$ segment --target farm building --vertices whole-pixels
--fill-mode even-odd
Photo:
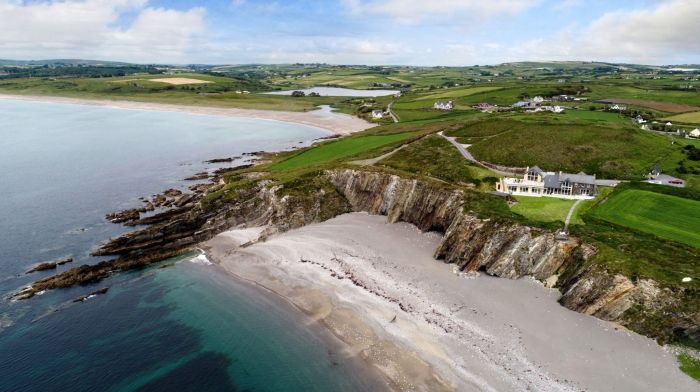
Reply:
[[[695,128],[697,129],[692,130],[688,135],[693,138],[700,138],[700,128]]]
[[[372,113],[372,118],[376,119],[380,119],[383,118],[384,112],[381,110],[373,110]]]
[[[527,169],[522,178],[512,177],[504,177],[497,184],[496,191],[506,193],[513,195],[532,196],[540,197],[541,196],[562,198],[569,199],[589,199],[595,197],[597,191],[596,184],[596,180],[594,175],[588,175],[582,172],[576,174],[561,172],[546,172],[536,166]]]

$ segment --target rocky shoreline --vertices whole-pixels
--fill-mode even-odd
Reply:
[[[528,276],[549,282],[562,292],[560,303],[569,309],[617,323],[644,335],[665,340],[681,335],[695,339],[700,338],[700,308],[679,308],[685,292],[662,287],[650,278],[633,281],[622,275],[610,273],[587,261],[597,250],[575,238],[564,241],[556,240],[554,233],[518,224],[481,219],[469,212],[469,202],[460,190],[379,172],[343,169],[316,173],[310,192],[294,193],[248,172],[248,184],[235,190],[235,197],[211,197],[230,192],[222,180],[223,172],[214,176],[211,183],[194,186],[191,193],[170,192],[156,201],[168,209],[142,218],[141,211],[123,213],[127,225],[145,227],[110,240],[94,251],[94,256],[117,256],[94,265],[83,265],[35,282],[15,298],[26,299],[41,291],[97,281],[115,271],[141,268],[163,259],[181,254],[222,232],[233,228],[266,226],[262,237],[325,220],[347,212],[358,211],[387,216],[389,222],[409,222],[423,231],[438,231],[445,234],[433,257],[455,265],[461,271],[482,271],[490,275],[512,279]],[[651,319],[658,324],[651,328],[646,321]],[[146,202],[155,205],[154,199]]]

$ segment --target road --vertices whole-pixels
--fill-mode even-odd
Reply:
[[[565,224],[564,229],[565,232],[568,232],[568,227],[573,214],[578,205],[584,200],[580,199],[579,199],[572,205],[569,211],[565,220]]]
[[[457,142],[455,137],[449,137],[444,135],[442,130],[438,134],[447,140],[456,147],[463,157],[470,161],[479,165],[487,169],[504,176],[514,176],[512,175],[520,176],[520,174],[515,173],[506,171],[498,170],[487,166],[482,163],[475,158],[465,147],[465,146]]]
[[[391,109],[392,104],[393,106],[394,101],[388,104],[387,109],[387,110],[389,114],[392,118],[394,122],[394,123],[398,123],[399,121],[398,117],[395,115]]]

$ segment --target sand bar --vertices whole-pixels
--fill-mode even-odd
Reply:
[[[421,233],[410,224],[386,224],[386,217],[353,213],[272,237],[238,249],[239,244],[250,241],[250,230],[240,234],[235,230],[216,237],[204,245],[209,257],[237,277],[254,282],[285,298],[315,322],[327,328],[348,345],[348,352],[384,374],[393,390],[520,391],[697,391],[698,384],[680,371],[672,354],[649,339],[609,323],[565,309],[556,302],[559,292],[531,279],[510,280],[481,276],[474,277],[456,274],[451,266],[431,258],[440,239],[437,233]]]
[[[20,100],[72,104],[100,106],[125,109],[188,113],[194,114],[252,118],[281,121],[301,124],[321,128],[338,135],[345,135],[364,130],[376,126],[376,124],[371,123],[357,117],[341,113],[333,112],[330,107],[325,105],[316,110],[304,112],[294,112],[252,109],[212,107],[202,106],[169,104],[119,100],[98,100],[51,96],[22,95],[0,94],[0,99]]]

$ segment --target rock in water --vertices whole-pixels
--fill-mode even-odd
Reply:
[[[41,271],[52,269],[54,269],[58,266],[56,262],[43,262],[38,264],[26,271],[26,274]]]
[[[138,209],[129,209],[118,212],[112,213],[106,215],[106,219],[113,223],[122,223],[130,221],[139,219],[140,215]]]

